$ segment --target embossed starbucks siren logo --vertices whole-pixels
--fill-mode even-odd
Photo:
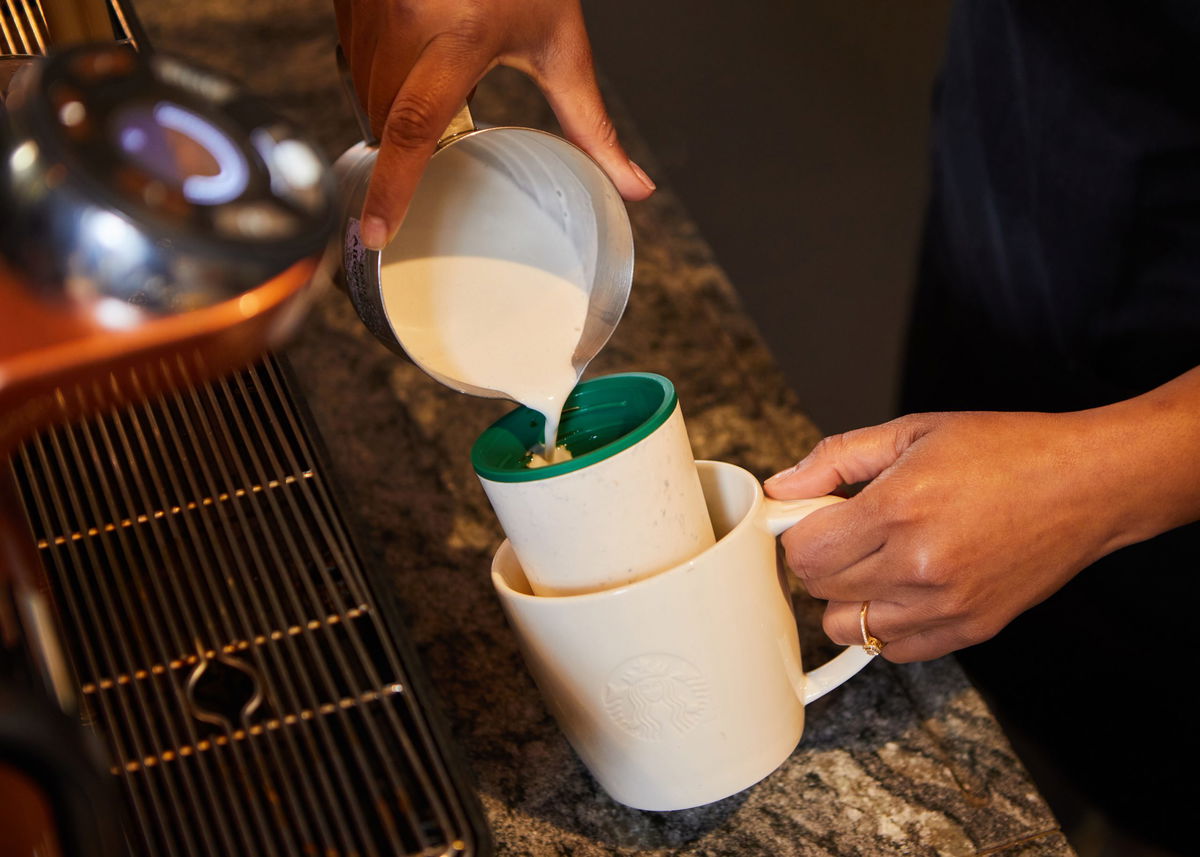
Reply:
[[[658,740],[673,734],[684,734],[698,723],[708,707],[709,689],[707,680],[693,664],[676,656],[664,654],[650,654],[636,657],[626,661],[616,668],[610,676],[603,691],[603,702],[606,710],[615,723],[631,735],[648,740]]]

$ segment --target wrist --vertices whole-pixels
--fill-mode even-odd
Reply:
[[[1087,447],[1095,457],[1094,477],[1110,506],[1111,528],[1106,552],[1147,539],[1173,528],[1200,519],[1200,370],[1194,370],[1141,396],[1075,415],[1082,420],[1090,435]]]

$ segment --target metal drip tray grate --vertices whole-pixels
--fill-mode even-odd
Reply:
[[[56,3],[52,0],[0,0],[0,56],[35,56],[45,54],[54,41],[48,21],[47,8],[57,7],[60,14],[60,23],[64,23],[63,14],[70,18],[87,17],[85,4]],[[145,40],[130,4],[121,0],[109,0],[92,20],[105,30],[103,38],[109,37],[138,46]],[[112,31],[107,33],[109,25]]]
[[[480,845],[478,816],[410,684],[413,665],[397,647],[397,628],[364,576],[301,414],[290,397],[280,365],[272,358],[232,378],[41,434],[24,445],[13,463],[84,701],[85,719],[104,737],[130,813],[126,826],[131,852],[151,856],[369,855],[475,853]],[[162,370],[188,377],[183,359]]]
[[[19,54],[30,55],[44,54],[48,39],[45,18],[40,3],[27,0],[4,0],[0,7],[0,46],[6,54],[15,55]]]

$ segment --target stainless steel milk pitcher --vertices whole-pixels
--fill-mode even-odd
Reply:
[[[608,340],[625,309],[633,276],[633,236],[624,203],[612,182],[595,161],[572,143],[542,130],[511,126],[477,127],[465,105],[447,129],[427,167],[422,181],[433,181],[438,172],[452,169],[443,154],[451,148],[468,155],[506,177],[563,227],[581,262],[589,295],[588,315],[572,361],[579,373]],[[341,155],[334,166],[342,209],[342,271],[344,287],[361,320],[376,337],[397,353],[406,354],[385,306],[381,273],[385,256],[404,240],[404,226],[392,244],[382,252],[366,249],[360,238],[360,216],[379,148],[369,122],[355,94],[347,63],[338,49],[339,73],[359,123],[363,139]],[[444,384],[465,394],[502,399],[506,394],[430,372]],[[407,216],[412,219],[422,216],[416,196]],[[454,217],[443,228],[456,229]]]

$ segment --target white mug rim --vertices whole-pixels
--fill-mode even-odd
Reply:
[[[509,539],[504,540],[493,556],[491,572],[494,586],[506,596],[531,603],[584,603],[589,599],[618,598],[634,588],[646,589],[654,585],[665,586],[676,576],[683,574],[704,556],[741,533],[745,528],[754,526],[764,502],[764,497],[760,484],[753,474],[741,466],[728,462],[704,460],[696,460],[697,469],[725,470],[735,474],[747,484],[754,483],[756,490],[749,506],[737,522],[712,545],[696,556],[664,571],[613,588],[587,592],[557,595],[540,595],[515,590],[497,568],[504,552],[511,554],[513,563],[521,568]],[[520,572],[525,576],[524,568]]]

